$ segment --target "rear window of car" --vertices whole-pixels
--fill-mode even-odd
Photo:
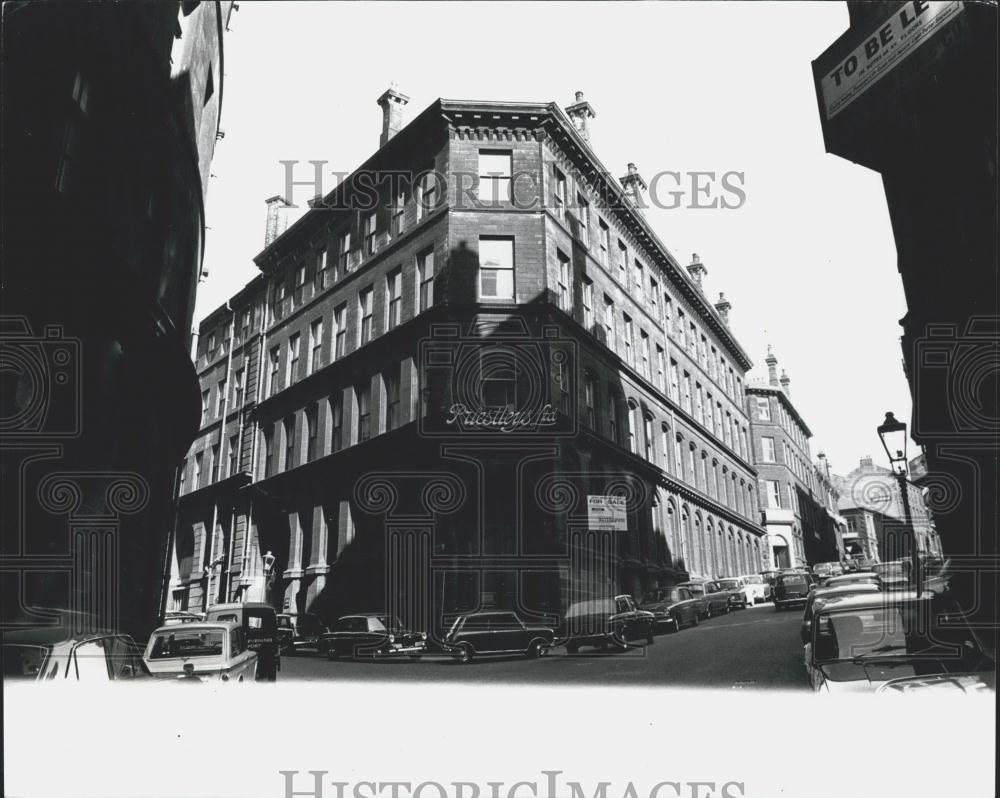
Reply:
[[[49,646],[35,645],[3,644],[3,679],[36,679],[51,649]]]
[[[179,658],[217,656],[222,654],[224,642],[224,632],[220,630],[205,630],[185,632],[179,629],[177,632],[163,633],[156,635],[150,654],[150,660],[157,660]]]
[[[566,613],[567,618],[577,617],[592,614],[616,614],[617,610],[614,600],[610,599],[605,599],[601,600],[591,600],[577,603],[570,606]]]
[[[796,575],[788,575],[779,577],[779,582],[782,586],[791,587],[803,586],[807,584],[808,580],[802,575],[794,574]]]

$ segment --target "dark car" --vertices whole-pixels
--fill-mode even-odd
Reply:
[[[427,634],[406,629],[397,617],[381,613],[367,613],[341,617],[336,623],[332,631],[322,634],[319,641],[319,651],[332,660],[342,657],[379,659],[405,657],[415,660],[419,659],[426,651]]]
[[[234,622],[240,624],[249,650],[257,653],[257,681],[275,681],[281,666],[277,619],[277,613],[271,605],[261,602],[248,602],[213,605],[206,613],[206,621]]]
[[[568,608],[561,625],[559,637],[564,640],[568,653],[576,653],[583,644],[603,648],[610,646],[622,649],[628,648],[630,641],[643,639],[648,643],[654,643],[655,621],[653,614],[639,609],[630,595],[620,595],[613,598],[593,599],[575,603]]]
[[[699,624],[700,604],[688,588],[677,586],[672,587],[660,588],[645,594],[639,609],[652,613],[657,629],[664,627],[670,628],[676,631],[689,624],[695,626]]]
[[[884,590],[904,590],[912,587],[911,570],[911,562],[897,560],[878,564],[872,567],[872,572],[879,577]]]
[[[514,612],[496,611],[467,614],[457,618],[444,638],[444,650],[454,656],[457,661],[468,664],[474,657],[485,655],[519,654],[534,659],[547,652],[554,642],[555,632],[551,627],[540,625],[526,625]]]
[[[788,571],[778,575],[773,586],[773,599],[776,612],[792,607],[802,607],[806,604],[810,590],[813,584],[809,574],[801,571]]]
[[[313,613],[282,613],[277,616],[280,647],[283,654],[294,654],[301,650],[318,650],[319,641],[321,636],[326,630],[319,618]]]
[[[724,614],[730,612],[730,593],[720,588],[716,582],[695,580],[679,584],[688,589],[699,603],[702,617],[707,619],[715,615]]]
[[[820,587],[810,592],[805,607],[801,629],[801,638],[803,645],[809,643],[811,636],[811,625],[814,612],[820,608],[825,602],[834,598],[878,592],[880,589],[878,585],[861,583],[845,584],[833,587]]]

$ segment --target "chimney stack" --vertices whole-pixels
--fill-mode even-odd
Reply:
[[[637,167],[634,163],[628,163],[628,173],[619,180],[628,198],[637,209],[643,210],[646,206],[643,193],[647,188],[647,184],[639,174]]]
[[[872,457],[869,455],[864,457],[860,461],[860,467],[873,467],[873,462]]]
[[[820,462],[820,466],[823,470],[827,479],[830,480],[830,465],[824,452],[820,451],[817,455]]]
[[[392,85],[378,98],[377,103],[383,110],[382,130],[379,142],[380,147],[384,146],[402,127],[403,108],[409,101],[409,97],[399,92]]]
[[[778,362],[777,358],[773,354],[771,345],[768,345],[767,357],[765,359],[768,369],[768,381],[770,386],[777,388],[779,384],[776,367]]]
[[[703,290],[703,279],[707,274],[707,268],[701,263],[700,258],[696,253],[692,253],[692,260],[687,269],[691,277],[694,281],[699,290]]]
[[[728,325],[729,321],[729,311],[732,307],[730,302],[725,297],[723,292],[720,292],[719,296],[719,300],[714,306],[725,324]]]
[[[785,370],[783,368],[780,380],[780,384],[782,389],[786,395],[790,395],[790,379]]]
[[[275,195],[265,201],[267,208],[265,235],[265,247],[269,246],[272,242],[284,232],[288,225],[288,215],[283,211],[291,205],[283,196]]]
[[[575,92],[575,103],[565,108],[565,112],[573,123],[576,129],[583,139],[589,144],[590,140],[589,131],[589,120],[597,116],[589,102],[584,100],[584,95],[582,91]]]

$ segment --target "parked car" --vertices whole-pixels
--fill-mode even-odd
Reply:
[[[699,602],[701,609],[702,618],[709,618],[714,615],[728,613],[730,610],[729,595],[727,591],[721,590],[715,582],[696,580],[692,580],[678,585],[688,589]]]
[[[660,588],[646,593],[643,598],[643,602],[639,605],[639,609],[653,614],[656,628],[667,627],[676,631],[689,624],[693,626],[698,626],[701,610],[701,605],[688,588],[679,586]]]
[[[717,586],[728,593],[729,608],[736,608],[745,609],[753,603],[752,596],[753,592],[741,577],[722,578],[716,582]]]
[[[249,649],[257,654],[257,680],[275,681],[281,666],[281,662],[277,626],[277,613],[271,605],[261,602],[221,604],[213,606],[206,612],[206,621],[233,622],[240,624]]]
[[[897,560],[874,565],[872,571],[881,581],[883,589],[887,590],[912,588],[911,565],[909,561]]]
[[[326,630],[319,617],[311,613],[279,613],[277,617],[277,627],[280,650],[284,654],[294,654],[302,650],[318,650],[319,641],[321,636]]]
[[[823,587],[836,587],[844,585],[865,584],[871,584],[881,588],[882,584],[880,579],[876,574],[869,572],[863,572],[859,571],[854,573],[829,578]]]
[[[808,596],[804,611],[801,629],[801,638],[804,646],[809,642],[811,635],[811,626],[814,613],[820,607],[829,599],[845,596],[879,592],[879,586],[872,584],[857,583],[853,584],[845,584],[833,587],[823,587],[813,590]]]
[[[384,613],[365,613],[340,617],[331,631],[321,634],[319,642],[319,652],[331,660],[341,657],[377,659],[407,657],[417,661],[426,651],[427,634],[406,629],[398,618]]]
[[[171,611],[164,614],[161,625],[171,625],[200,622],[205,620],[204,614],[185,611]]]
[[[188,679],[202,681],[248,683],[256,680],[258,655],[249,649],[241,625],[237,622],[202,622],[196,623],[161,626],[153,632],[147,644],[143,659],[152,675],[157,678]]]
[[[628,648],[631,640],[644,640],[649,644],[654,643],[655,619],[652,613],[638,609],[631,595],[620,595],[613,598],[593,599],[575,603],[568,608],[559,631],[559,639],[564,642],[569,653],[576,653],[582,645],[604,648],[611,646],[622,649]]]
[[[771,594],[771,589],[770,585],[761,575],[755,574],[748,574],[740,577],[744,582],[750,591],[751,603],[754,604],[770,600]]]
[[[933,691],[972,694],[982,694],[996,691],[996,672],[976,672],[968,673],[936,674],[904,677],[891,680],[881,685],[875,692],[881,694],[890,693],[907,694]]]
[[[142,652],[130,636],[111,631],[74,632],[72,626],[60,623],[56,626],[19,629],[3,632],[3,680],[53,681],[62,683],[81,682],[92,685],[124,680],[149,679],[150,673],[143,661]]]
[[[889,681],[905,677],[986,672],[995,672],[996,664],[987,654],[957,605],[945,598],[926,593],[919,596],[911,591],[893,591],[831,599],[814,614],[810,643],[807,652],[807,674],[815,692],[869,692]]]
[[[822,562],[814,564],[812,568],[812,572],[816,579],[820,581],[833,576],[842,575],[844,571],[840,561],[836,562]]]
[[[808,573],[801,571],[787,571],[778,575],[773,588],[773,596],[775,611],[781,611],[791,607],[804,606],[813,583]]]
[[[459,662],[467,663],[476,657],[487,655],[517,654],[536,659],[546,653],[554,643],[555,629],[542,625],[527,625],[513,612],[495,611],[475,613],[459,616],[445,635],[443,649]]]

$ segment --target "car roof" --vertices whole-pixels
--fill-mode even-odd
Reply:
[[[869,583],[852,584],[847,583],[831,586],[818,588],[814,591],[814,595],[819,596],[833,596],[838,594],[855,593],[871,593],[880,592],[879,586]]]
[[[208,608],[207,612],[213,612],[229,610],[254,609],[265,609],[277,612],[275,608],[271,605],[264,602],[238,602],[234,603],[215,604]]]
[[[152,634],[154,635],[162,633],[171,634],[187,634],[201,630],[229,630],[241,628],[239,623],[231,621],[206,621],[180,625],[166,625],[158,627]]]
[[[3,644],[34,645],[46,645],[50,646],[72,641],[79,642],[111,636],[128,637],[115,630],[109,629],[99,629],[82,632],[74,631],[71,626],[61,625],[40,627],[5,630],[2,636]]]
[[[824,603],[822,610],[824,613],[842,610],[861,609],[874,609],[919,601],[931,601],[934,597],[934,593],[926,592],[919,595],[914,591],[878,591],[874,592],[836,597]]]

